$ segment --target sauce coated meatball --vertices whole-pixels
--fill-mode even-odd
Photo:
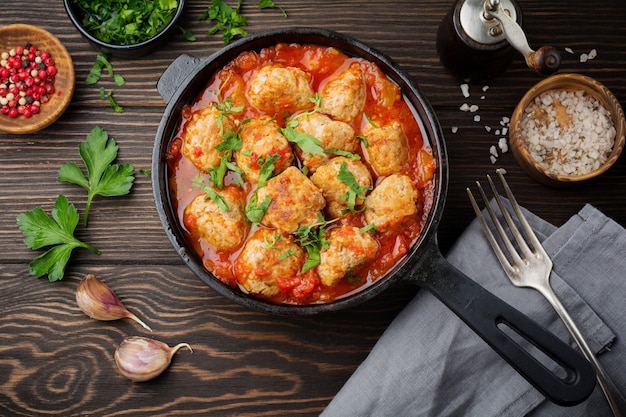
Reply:
[[[373,223],[377,232],[386,233],[393,232],[399,230],[405,222],[409,220],[417,214],[417,205],[418,193],[412,181],[407,175],[395,174],[383,179],[366,198],[365,207],[365,218],[368,224]]]
[[[367,151],[368,158],[371,165],[379,176],[385,176],[400,173],[406,168],[409,159],[408,142],[401,125],[397,120],[387,125],[379,126],[368,123],[363,133],[368,142]]]
[[[299,245],[295,243],[291,235],[283,234],[277,231],[261,228],[255,231],[249,239],[234,264],[235,273],[238,283],[248,292],[269,297],[277,295],[281,289],[280,280],[286,280],[299,274],[306,257],[305,252]]]
[[[326,210],[328,214],[334,218],[341,217],[345,212],[349,210],[348,202],[345,197],[350,190],[350,186],[340,179],[340,172],[347,172],[351,173],[353,177],[361,188],[363,195],[368,191],[366,187],[370,187],[372,182],[370,173],[368,169],[362,162],[340,156],[331,159],[323,165],[311,176],[311,180],[317,187],[321,189],[326,200]],[[354,208],[360,208],[363,204],[365,200],[357,195],[354,204]]]
[[[221,190],[214,190],[221,197],[228,207],[225,212],[207,193],[202,193],[194,198],[184,211],[184,224],[190,230],[195,231],[217,249],[232,249],[240,245],[244,239],[247,231],[247,223],[244,211],[245,203],[245,198],[240,189],[234,186],[229,186]]]
[[[210,105],[193,113],[182,135],[183,143],[182,152],[197,168],[205,172],[219,164],[226,151],[217,151],[215,147],[223,142],[223,136],[228,130],[235,131],[233,123],[227,117],[221,117],[221,113],[215,106]],[[221,125],[219,120],[221,118]]]
[[[280,157],[274,164],[274,171],[281,172],[292,164],[294,157],[290,146],[286,138],[276,129],[280,128],[276,122],[266,117],[251,120],[243,125],[240,131],[240,136],[242,140],[242,147],[236,154],[236,162],[238,167],[244,171],[245,175],[245,179],[254,183],[258,182],[259,174],[265,160],[272,155],[277,155]]]
[[[317,268],[318,274],[322,283],[327,286],[331,286],[336,284],[347,275],[356,272],[359,268],[375,258],[379,247],[375,239],[368,233],[361,233],[358,227],[346,225],[328,231],[326,238],[328,241],[328,247],[323,247],[320,253],[320,263]]]
[[[320,113],[314,113],[310,114],[302,114],[297,118],[298,124],[295,129],[308,134],[318,139],[321,143],[321,147],[326,150],[333,149],[354,153],[359,148],[359,141],[355,135],[354,129],[347,123],[333,120],[329,117]],[[318,167],[330,158],[327,154],[322,155],[305,152],[300,152],[300,157],[304,166],[306,166],[311,172],[315,172]]]
[[[353,62],[348,67],[322,87],[320,93],[322,99],[320,111],[338,120],[345,122],[351,122],[362,112],[364,107],[367,93],[364,75],[359,62]]]
[[[268,181],[266,186],[258,189],[258,201],[263,202],[267,196],[271,197],[271,202],[260,223],[290,233],[295,232],[299,227],[316,223],[325,205],[325,200],[321,190],[317,187],[298,169],[292,166]]]
[[[269,64],[264,66],[253,76],[248,89],[248,97],[251,103],[259,110],[274,114],[291,113],[311,107],[313,103],[310,100],[314,93],[310,85],[310,75],[301,69],[294,67],[285,67],[274,64]]]

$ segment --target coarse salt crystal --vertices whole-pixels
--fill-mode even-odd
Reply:
[[[490,86],[486,85],[482,87],[482,91],[485,92],[490,88],[488,87]]]
[[[588,58],[591,59],[593,59],[597,57],[597,51],[596,49],[592,49],[588,54]]]
[[[490,132],[492,128],[489,126],[485,126],[485,130],[488,132]]]
[[[457,133],[458,129],[458,127],[457,126],[453,126],[451,129],[451,131],[453,134]]]
[[[479,106],[477,105],[472,105],[469,107],[469,111],[473,113],[479,110]]]
[[[490,155],[490,160],[492,164],[495,164],[497,162],[497,158],[492,155]]]
[[[475,115],[474,117],[474,121],[476,122],[480,122],[481,118],[480,115]]]
[[[498,142],[498,146],[500,149],[502,153],[504,153],[508,152],[508,144],[506,138],[500,138]]]
[[[469,89],[469,85],[467,84],[461,84],[460,86],[463,96],[466,98],[470,97]]]
[[[491,155],[495,156],[493,157],[498,157],[498,153],[496,148],[495,145],[492,145],[489,150]]]
[[[586,53],[582,53],[580,56],[580,62],[583,63],[587,62],[589,58],[589,57]]]
[[[565,47],[564,50],[569,53],[572,54],[574,54],[574,51],[570,48],[569,47]]]
[[[460,107],[460,110],[465,112],[469,111],[470,107],[467,103],[463,103]]]

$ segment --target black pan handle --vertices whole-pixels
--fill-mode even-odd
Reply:
[[[167,104],[181,85],[185,85],[185,81],[199,64],[201,60],[186,54],[183,54],[178,57],[168,66],[159,79],[157,83],[157,90]]]
[[[552,402],[565,406],[578,405],[589,396],[595,387],[596,380],[594,371],[590,363],[579,353],[548,330],[488,291],[451,265],[439,252],[435,244],[432,252],[427,255],[429,266],[415,269],[411,280],[428,289],[471,328],[519,373]],[[562,367],[566,375],[562,378],[549,369],[510,336],[499,325],[513,330]]]

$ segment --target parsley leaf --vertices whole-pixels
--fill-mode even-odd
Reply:
[[[302,151],[307,153],[314,154],[324,155],[325,152],[321,145],[321,141],[315,137],[309,134],[302,132],[298,131],[294,128],[293,123],[284,128],[279,128],[279,132],[283,134],[287,140],[291,143],[295,143]]]
[[[25,238],[24,242],[28,248],[35,250],[48,246],[52,247],[29,263],[30,274],[39,277],[47,274],[49,281],[54,282],[63,278],[66,266],[73,250],[80,247],[85,248],[97,254],[101,253],[98,249],[79,240],[74,237],[74,232],[79,220],[79,215],[74,205],[68,203],[67,198],[63,195],[59,195],[55,203],[55,207],[52,211],[52,217],[50,217],[39,207],[21,214],[17,218],[17,223]]]
[[[275,4],[274,1],[270,0],[259,0],[258,9],[262,10],[263,9],[269,9],[278,8],[282,13],[284,17],[288,17],[286,11],[281,7]]]
[[[374,187],[368,186],[361,186],[356,180],[353,174],[347,168],[346,162],[343,162],[337,175],[337,179],[349,187],[349,190],[341,197],[342,201],[346,201],[348,208],[352,213],[356,212],[355,207],[357,197],[363,199],[366,197],[366,192]]]
[[[58,177],[58,181],[72,183],[80,186],[89,191],[85,210],[84,224],[87,225],[90,206],[93,199],[96,195],[107,196],[121,196],[129,193],[134,181],[134,166],[130,164],[111,164],[117,158],[118,147],[114,139],[109,137],[106,131],[99,127],[95,127],[87,137],[79,146],[79,152],[87,170],[87,177],[75,162],[69,162],[61,166]]]
[[[203,190],[218,206],[221,209],[226,212],[230,209],[227,203],[219,193],[218,193],[212,188],[202,183],[202,177],[199,173],[192,181],[192,185]]]

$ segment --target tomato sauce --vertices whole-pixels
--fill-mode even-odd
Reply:
[[[276,120],[280,126],[284,126],[290,114],[266,114],[247,102],[244,89],[256,70],[269,63],[300,68],[311,76],[310,86],[316,92],[334,75],[355,62],[359,63],[365,75],[367,96],[362,114],[350,123],[358,136],[370,117],[374,117],[382,124],[396,120],[400,122],[408,140],[409,154],[408,168],[404,173],[413,180],[419,195],[418,214],[396,232],[384,235],[376,232],[374,236],[380,246],[375,260],[357,271],[353,271],[336,285],[323,286],[314,268],[294,277],[282,277],[277,284],[281,289],[281,295],[268,300],[277,303],[302,304],[328,302],[352,293],[380,279],[404,257],[421,232],[427,215],[433,203],[432,184],[436,162],[428,145],[424,140],[420,125],[397,85],[387,78],[375,64],[359,58],[352,58],[333,48],[312,45],[280,44],[257,52],[244,52],[227,65],[210,80],[194,101],[184,108],[176,137],[170,142],[168,160],[170,176],[169,180],[172,200],[176,207],[180,224],[186,225],[188,219],[184,219],[184,209],[195,197],[203,191],[191,185],[192,179],[200,174],[209,178],[208,174],[200,172],[181,152],[184,130],[193,112],[230,97],[234,106],[243,105],[243,111],[232,115],[239,124],[247,119],[268,116]],[[205,266],[215,277],[233,287],[238,286],[233,264],[246,242],[232,250],[218,250],[192,232],[192,228],[185,228],[188,241],[202,258]],[[367,226],[363,213],[345,215],[328,226],[327,230],[345,224],[361,227]],[[249,199],[256,186],[244,181],[242,191]],[[358,153],[368,167],[367,152],[363,143]],[[236,176],[229,172],[225,179],[225,185],[234,185]],[[370,167],[374,186],[379,179]]]

